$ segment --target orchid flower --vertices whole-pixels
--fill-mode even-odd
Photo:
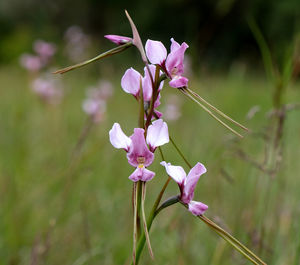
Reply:
[[[120,149],[124,149],[127,153],[127,158],[129,164],[136,168],[136,169],[128,178],[134,182],[136,182],[140,180],[146,182],[151,180],[155,175],[155,173],[145,168],[151,165],[154,159],[154,152],[157,147],[169,142],[169,137],[167,124],[161,119],[152,122],[154,123],[148,127],[148,130],[146,140],[144,134],[144,129],[140,128],[135,128],[133,134],[129,137],[125,135],[118,123],[115,123],[109,133],[110,141],[112,145],[116,148]]]
[[[123,36],[115,35],[105,35],[104,37],[114,43],[118,45],[120,45],[128,43],[128,42],[132,42],[132,38]]]
[[[148,69],[145,66],[144,71],[144,77],[137,71],[135,69],[131,68],[127,69],[121,80],[121,86],[125,92],[131,94],[137,99],[139,98],[141,86],[142,84],[143,94],[144,103],[146,107],[147,108],[148,108],[152,98],[153,91],[151,79]],[[155,101],[154,106],[155,109],[160,105],[160,90],[161,92],[163,86],[163,82],[161,82],[158,88],[158,95]],[[153,65],[149,65],[149,67],[152,77],[156,76],[155,75],[155,70],[157,68]],[[162,115],[159,111],[155,110],[154,109],[154,112],[159,119]],[[162,74],[162,72],[159,73]]]
[[[167,51],[164,45],[159,41],[147,40],[145,47],[147,57],[152,64],[160,65],[163,70],[164,70],[166,74],[171,80],[169,83],[170,86],[176,88],[187,86],[188,79],[182,75],[184,71],[184,67],[183,63],[185,50],[189,47],[184,41],[180,46],[172,37],[171,39],[171,45],[170,52],[167,56]]]
[[[165,167],[167,174],[176,181],[179,187],[181,193],[180,198],[181,202],[188,205],[188,209],[192,214],[196,216],[201,215],[207,210],[208,206],[201,202],[193,201],[195,187],[199,179],[202,174],[206,173],[206,169],[204,165],[198,162],[190,171],[187,176],[184,170],[181,166],[174,166],[164,161],[159,164]]]

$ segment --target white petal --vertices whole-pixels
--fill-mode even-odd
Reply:
[[[186,174],[184,170],[181,166],[174,166],[170,164],[172,163],[167,163],[164,161],[163,160],[160,164],[165,167],[167,174],[171,177],[180,185],[182,185],[186,177]]]
[[[109,132],[110,141],[111,143],[114,147],[119,149],[122,148],[126,150],[128,153],[131,143],[131,139],[125,135],[120,126],[118,123],[114,123],[114,124],[112,128]]]
[[[169,138],[168,127],[166,123],[161,119],[154,121],[148,128],[146,140],[147,144],[149,144],[151,152],[152,151],[154,151],[156,147],[160,146],[169,142]]]

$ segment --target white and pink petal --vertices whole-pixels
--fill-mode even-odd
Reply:
[[[109,136],[111,144],[116,148],[120,149],[121,148],[128,152],[130,148],[132,140],[127,136],[125,135],[120,126],[118,123],[114,123],[113,127],[112,128],[109,132]]]
[[[166,123],[161,119],[154,121],[149,127],[147,133],[146,141],[149,146],[151,151],[153,152],[157,147],[165,144],[169,142],[169,138],[168,127]]]
[[[170,164],[172,163],[167,163],[164,161],[163,160],[160,164],[165,167],[167,174],[172,178],[181,186],[182,186],[185,180],[186,176],[186,174],[184,170],[181,166],[174,166]]]
[[[157,64],[161,65],[166,59],[167,55],[167,51],[165,47],[162,42],[150,40],[148,39],[145,46],[145,49],[147,57],[152,64]]]
[[[192,214],[196,216],[203,215],[204,213],[208,208],[209,207],[205,204],[201,202],[194,201],[190,201],[190,203],[188,203],[188,209]]]
[[[134,69],[132,68],[128,68],[130,69],[127,69],[121,80],[121,86],[125,92],[134,95],[136,98],[139,94],[140,90],[140,82],[142,77],[141,74]]]

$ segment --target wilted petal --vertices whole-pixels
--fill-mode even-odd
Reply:
[[[181,186],[183,184],[186,177],[186,174],[184,170],[181,166],[174,166],[170,164],[172,163],[167,163],[164,161],[163,160],[160,164],[165,167],[167,174],[171,177]]]
[[[196,216],[201,215],[208,209],[208,206],[205,204],[200,202],[194,201],[190,201],[188,205],[188,209],[192,214]]]
[[[186,77],[180,76],[176,76],[174,77],[173,77],[171,81],[169,83],[170,86],[176,88],[187,86],[188,82],[188,79]]]
[[[130,138],[132,142],[131,146],[130,151],[127,155],[128,161],[132,166],[136,167],[140,164],[142,164],[146,166],[146,167],[150,165],[153,161],[154,157],[154,153],[150,152],[146,144],[144,136],[144,129],[138,128],[134,128],[134,133]]]
[[[168,127],[166,123],[161,119],[154,121],[148,128],[147,134],[146,141],[149,145],[150,146],[150,150],[153,152],[156,148],[157,147],[169,142],[169,138]]]
[[[155,175],[155,173],[147,169],[142,165],[139,165],[136,169],[128,178],[134,182],[136,182],[140,180],[146,182],[151,180]]]
[[[140,81],[141,77],[140,73],[135,70],[133,68],[127,69],[121,80],[121,85],[124,91],[133,95],[136,97],[138,96],[140,89]]]
[[[132,38],[123,36],[115,35],[105,35],[104,37],[114,43],[118,45],[120,45],[130,42],[132,42]]]
[[[206,169],[204,165],[198,162],[190,171],[188,175],[185,180],[184,185],[183,193],[181,199],[184,203],[188,203],[193,199],[195,187],[201,175],[205,173],[206,171]]]
[[[145,47],[147,57],[152,64],[162,64],[165,60],[167,56],[167,51],[164,45],[159,41],[147,40]]]
[[[131,139],[125,135],[120,126],[118,123],[114,123],[113,127],[112,128],[109,132],[110,141],[112,145],[116,148],[122,148],[126,150],[128,153],[131,143]]]

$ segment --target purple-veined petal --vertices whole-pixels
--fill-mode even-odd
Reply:
[[[206,171],[206,169],[204,165],[198,162],[190,171],[188,175],[185,180],[184,184],[183,193],[181,199],[184,203],[188,203],[193,199],[195,187],[201,175],[205,173]]]
[[[110,141],[111,143],[114,147],[119,149],[122,148],[126,151],[128,152],[130,148],[131,143],[131,139],[125,135],[120,126],[118,123],[114,123],[113,127],[112,128],[109,132]]]
[[[132,38],[123,36],[115,35],[105,35],[104,37],[114,43],[118,45],[120,45],[130,42],[132,42]]]
[[[161,119],[154,121],[148,128],[146,140],[147,144],[150,146],[150,150],[153,152],[156,148],[156,147],[160,146],[169,142],[169,138],[168,127],[166,123]]]
[[[180,44],[177,42],[172,38],[171,39],[171,43],[170,52],[173,52],[179,48],[180,48]]]
[[[200,202],[194,201],[190,201],[188,204],[188,209],[192,214],[196,216],[201,215],[208,209],[208,206],[205,204]]]
[[[162,42],[150,40],[148,39],[145,46],[146,53],[147,57],[152,64],[157,64],[161,65],[165,60],[167,56],[167,51],[165,47]]]
[[[132,166],[136,167],[140,164],[142,164],[147,167],[148,166],[153,162],[154,158],[154,153],[150,152],[146,144],[144,136],[144,129],[138,128],[134,128],[134,133],[130,138],[132,142],[130,149],[130,151],[127,155],[128,161]]]
[[[128,178],[134,182],[141,181],[139,180],[146,182],[151,180],[155,175],[155,173],[147,169],[142,165],[139,165],[136,169]]]
[[[188,46],[186,43],[182,43],[182,45],[177,49],[175,49],[175,51],[170,52],[166,60],[166,69],[171,77],[175,75],[181,75],[183,72],[183,63],[185,50],[189,47]]]
[[[186,77],[180,76],[176,76],[174,77],[173,77],[171,81],[169,83],[170,86],[176,88],[187,86],[188,82],[188,79]]]
[[[138,96],[140,89],[140,81],[141,77],[140,73],[135,70],[132,68],[128,69],[127,69],[121,80],[121,85],[124,91],[133,95],[136,97]]]
[[[160,164],[165,167],[167,174],[175,180],[179,185],[180,186],[184,183],[186,176],[186,174],[184,170],[181,166],[174,166],[170,164],[172,163],[167,163],[164,161],[163,160]]]

